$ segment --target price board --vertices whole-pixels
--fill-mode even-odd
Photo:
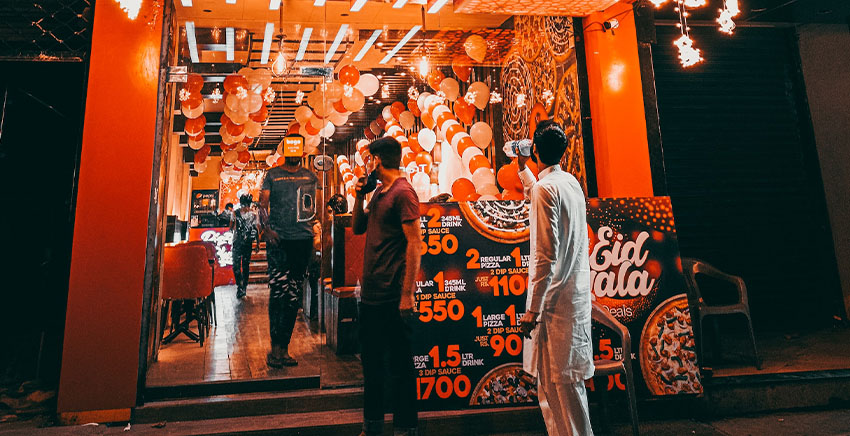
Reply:
[[[523,343],[518,321],[525,311],[525,297],[528,284],[527,266],[529,253],[527,212],[524,218],[509,217],[524,206],[522,202],[484,201],[471,203],[425,203],[421,204],[422,261],[415,294],[419,321],[414,327],[413,353],[417,376],[417,395],[423,410],[450,409],[531,403],[537,401],[535,385],[521,372]],[[499,213],[505,213],[508,221],[497,223],[487,221]]]

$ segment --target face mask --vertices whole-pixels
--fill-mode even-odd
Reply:
[[[361,190],[364,194],[370,193],[376,189],[378,181],[377,171],[371,171],[367,177],[364,185]]]

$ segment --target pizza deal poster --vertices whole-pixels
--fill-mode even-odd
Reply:
[[[634,374],[638,394],[651,395],[699,394],[703,391],[696,356],[696,350],[670,197],[647,197],[643,198],[594,198],[587,201],[588,235],[590,239],[591,290],[596,300],[629,329],[631,337]],[[617,336],[601,326],[593,324],[593,336],[596,359],[619,359],[624,351]],[[608,377],[606,390],[625,390],[624,380],[618,377]],[[604,388],[591,383],[591,389]]]
[[[444,410],[529,404],[538,401],[534,382],[522,370],[522,337],[517,321],[524,314],[528,279],[529,236],[528,203],[519,201],[480,201],[476,202],[421,204],[422,260],[416,293],[419,322],[414,325],[413,352],[417,378],[417,394],[422,410]],[[587,211],[592,288],[597,300],[630,329],[632,339],[636,385],[639,393],[658,395],[701,392],[690,320],[669,197],[619,199],[589,199]],[[593,324],[596,359],[620,358],[624,351],[613,333]],[[624,380],[610,376],[607,390],[625,390]]]

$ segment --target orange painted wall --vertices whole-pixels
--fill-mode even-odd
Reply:
[[[606,10],[589,16],[584,20],[585,32],[585,44],[598,190],[598,197],[652,196],[653,192],[642,87],[639,63],[634,15],[631,11],[632,5],[619,3]],[[620,24],[614,31],[601,32],[601,23],[615,16]]]
[[[135,404],[142,314],[143,286],[155,132],[158,73],[162,26],[161,14],[154,25],[147,24],[153,15],[152,1],[145,1],[137,18],[132,22],[115,1],[97,1],[95,5],[91,55],[75,221],[63,357],[57,411],[64,412],[128,409]]]

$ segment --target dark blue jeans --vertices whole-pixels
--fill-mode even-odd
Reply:
[[[303,286],[306,269],[311,258],[312,240],[281,240],[277,245],[267,244],[267,252],[270,294],[269,301],[269,313],[270,335],[272,345],[287,348],[290,342],[303,294]]]
[[[402,316],[399,310],[399,301],[378,305],[360,304],[360,325],[361,355],[364,377],[364,421],[369,422],[383,421],[385,410],[384,392],[385,383],[389,382],[394,396],[389,404],[393,404],[393,424],[396,429],[408,429],[417,428],[418,418],[416,400],[416,376],[411,349],[411,319]]]

